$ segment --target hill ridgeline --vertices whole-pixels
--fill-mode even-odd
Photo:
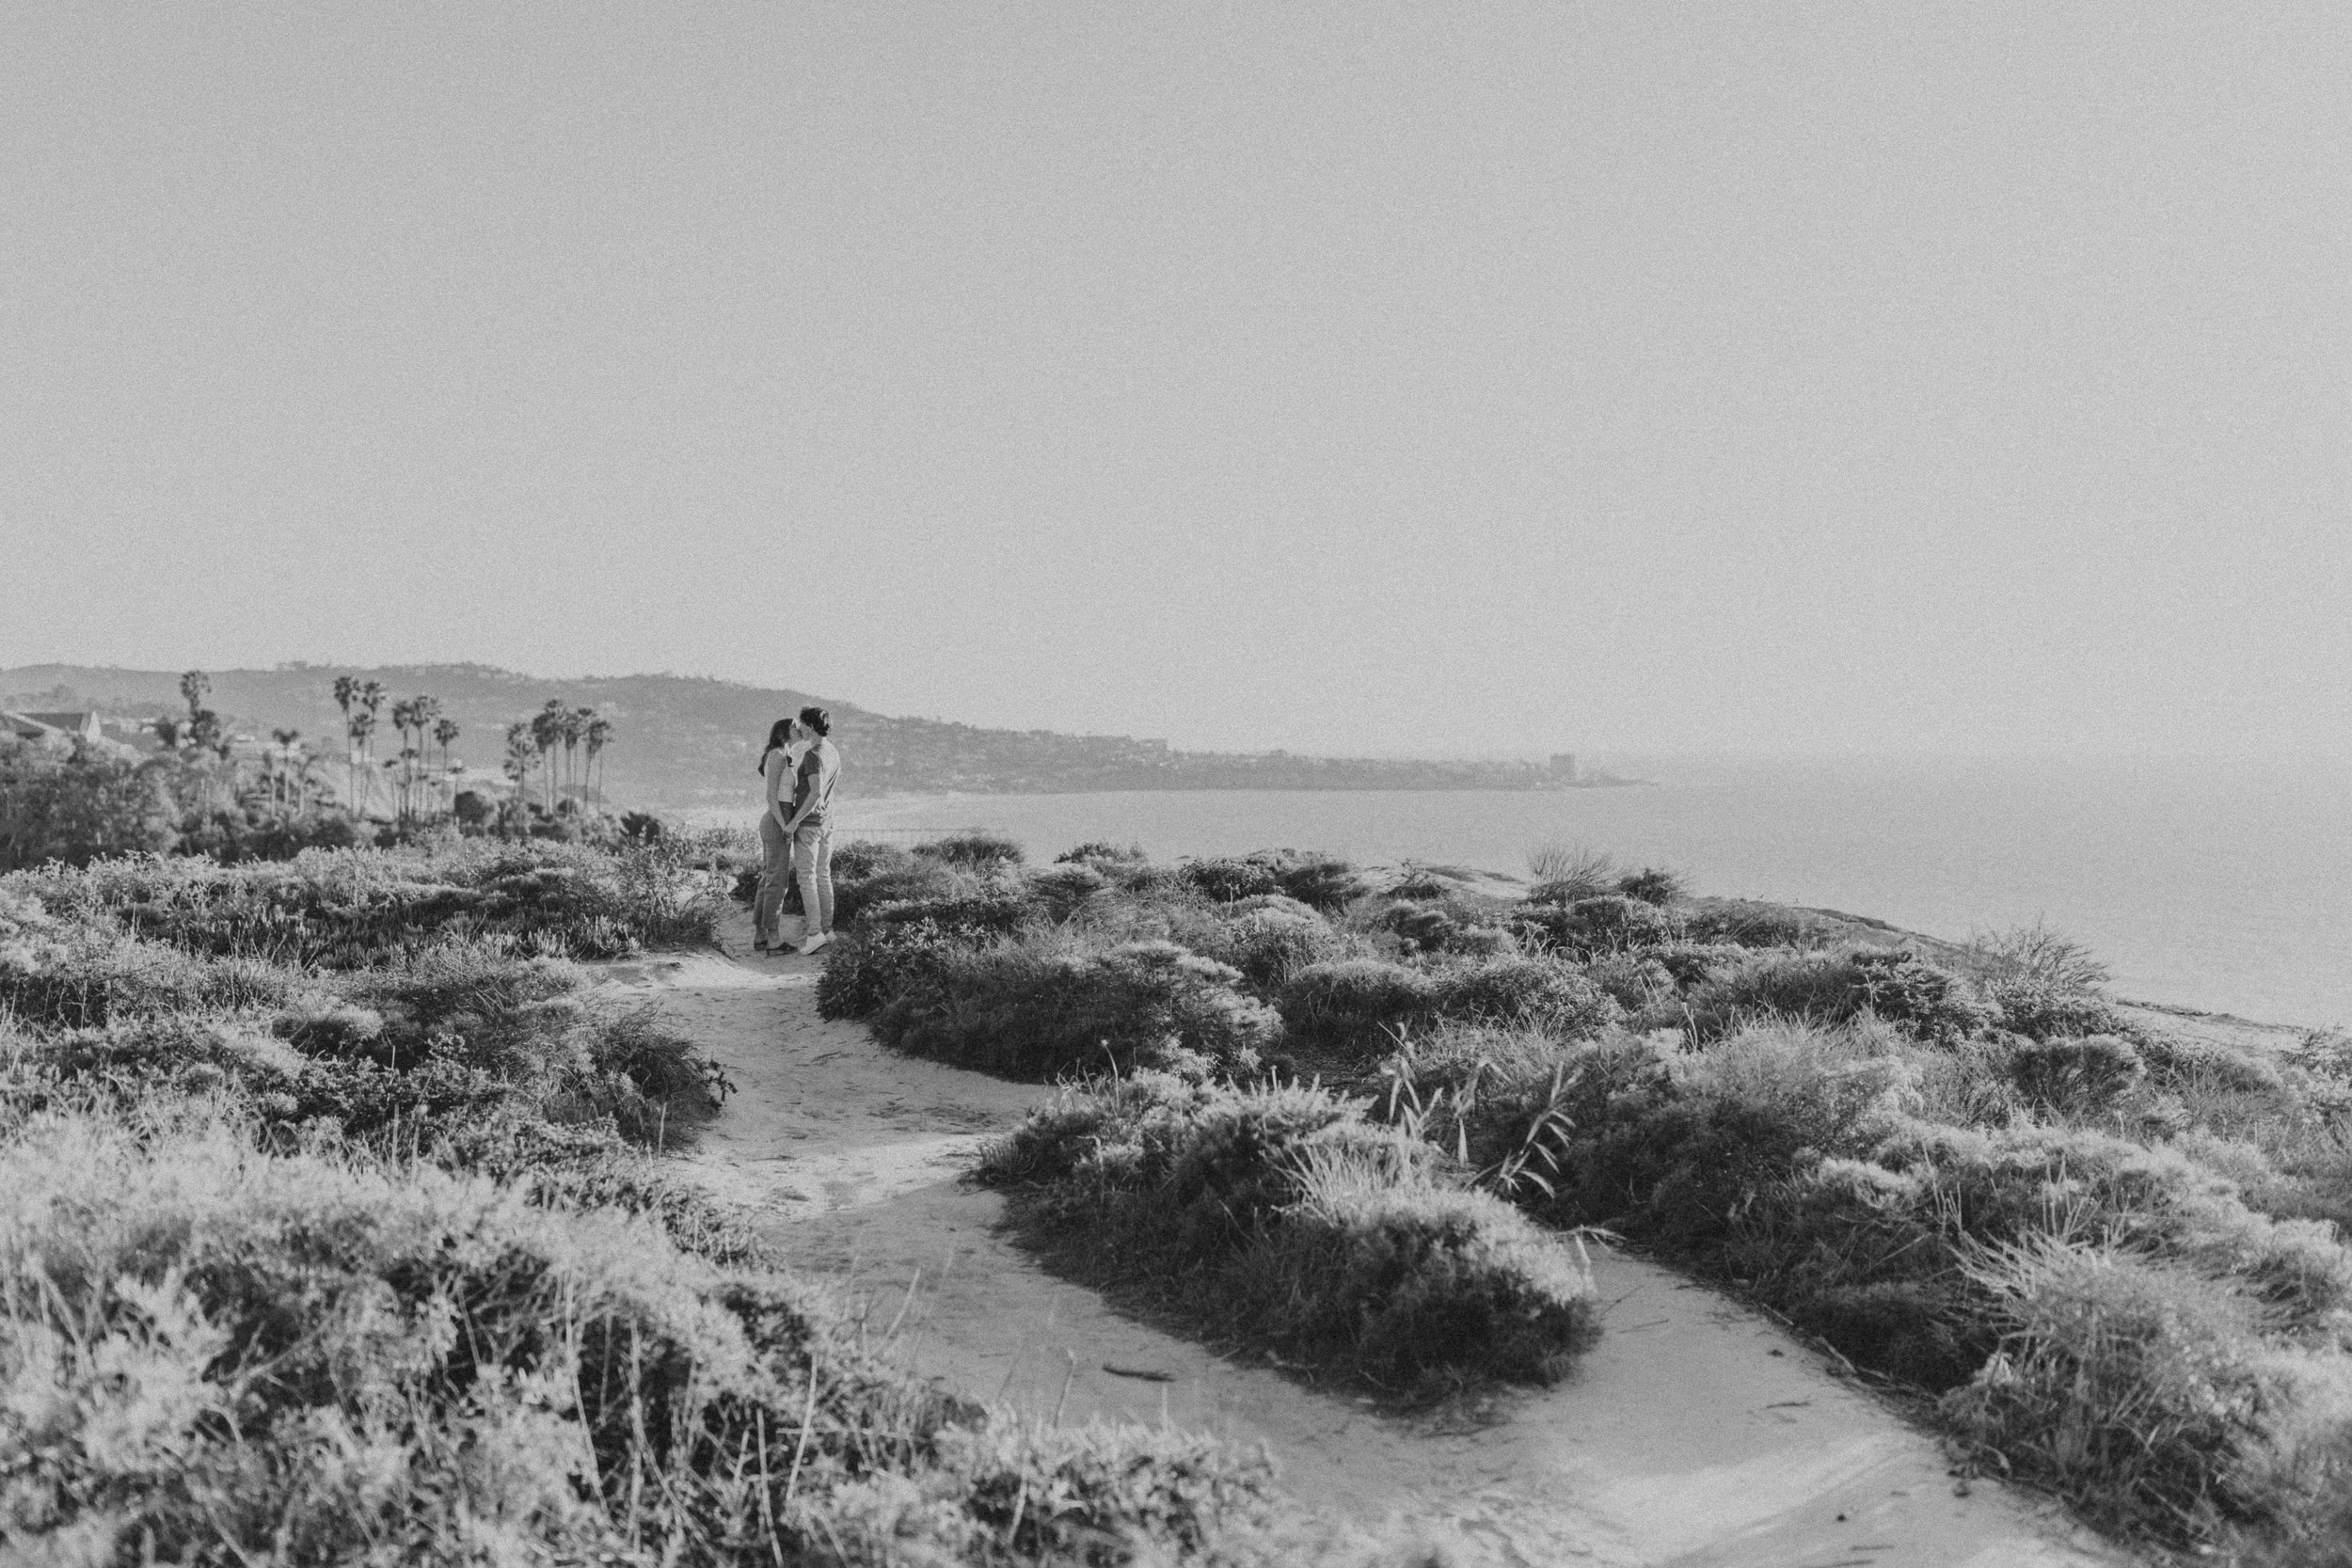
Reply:
[[[319,755],[342,755],[342,718],[330,690],[339,674],[381,682],[391,700],[430,692],[463,731],[453,751],[479,771],[496,772],[504,728],[552,698],[598,710],[615,728],[602,765],[603,792],[618,805],[679,809],[742,799],[759,739],[771,721],[816,702],[832,710],[835,736],[855,762],[854,790],[858,795],[1207,789],[1551,789],[1619,783],[1604,776],[1579,777],[1572,759],[1532,762],[1440,758],[1327,758],[1275,752],[1248,754],[1178,751],[1158,740],[985,728],[932,719],[896,718],[811,692],[667,673],[548,680],[477,664],[357,666],[292,664],[272,669],[211,671],[211,702],[235,732],[264,737],[275,728],[296,728]],[[0,710],[96,710],[111,720],[155,717],[183,711],[178,673],[41,663],[0,671]]]

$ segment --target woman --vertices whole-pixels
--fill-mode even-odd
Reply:
[[[788,825],[797,770],[803,749],[795,721],[787,717],[772,725],[757,768],[763,779],[764,804],[760,823],[762,867],[755,906],[755,951],[789,950],[789,945],[776,941],[779,917],[787,891],[793,881],[792,837]]]

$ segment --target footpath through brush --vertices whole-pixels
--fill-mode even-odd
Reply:
[[[739,1088],[677,1164],[719,1197],[739,1204],[803,1276],[837,1275],[862,1303],[873,1339],[973,1399],[1004,1401],[1037,1421],[1164,1421],[1268,1449],[1300,1504],[1372,1528],[1421,1532],[1464,1564],[1901,1564],[1914,1568],[2128,1561],[2064,1519],[2054,1504],[1991,1481],[1957,1482],[1936,1443],[1769,1321],[1654,1263],[1602,1250],[1593,1259],[1607,1307],[1601,1340],[1556,1387],[1497,1397],[1483,1420],[1387,1415],[1360,1400],[1316,1390],[1277,1368],[1223,1357],[1114,1312],[1096,1293],[1051,1275],[1000,1230],[1004,1197],[962,1181],[986,1139],[1009,1132],[1049,1091],[884,1051],[860,1023],[821,1020],[814,1001],[819,960],[753,958],[748,917],[733,915],[723,953],[612,967],[607,984],[658,1002],[668,1024],[693,1037]]]

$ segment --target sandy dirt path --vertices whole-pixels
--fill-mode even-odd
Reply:
[[[1265,1447],[1301,1503],[1372,1529],[1403,1526],[1448,1545],[1464,1565],[1662,1564],[1751,1568],[1983,1568],[2125,1562],[2040,1499],[1988,1482],[1956,1484],[1936,1444],[1760,1316],[1642,1259],[1603,1253],[1593,1259],[1608,1309],[1602,1341],[1557,1388],[1507,1397],[1484,1423],[1401,1419],[1125,1319],[1091,1291],[1049,1275],[999,1231],[1002,1199],[960,1181],[982,1140],[1011,1126],[1042,1091],[884,1052],[860,1025],[820,1020],[813,1000],[818,959],[751,958],[745,926],[728,930],[727,952],[615,967],[606,984],[627,1000],[650,1001],[724,1066],[739,1090],[679,1164],[717,1196],[744,1206],[802,1273],[837,1275],[910,1365],[977,1398],[1007,1401],[1039,1420],[1163,1420]]]

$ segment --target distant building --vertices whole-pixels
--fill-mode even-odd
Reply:
[[[1565,782],[1574,782],[1577,777],[1577,759],[1575,753],[1553,753],[1549,760],[1550,772]]]
[[[10,712],[0,712],[0,734],[19,741],[37,744],[62,746],[70,743],[70,737],[58,729],[34,720],[28,715]]]
[[[68,736],[91,741],[102,739],[103,732],[99,714],[93,710],[52,712],[30,712],[13,716],[65,733]]]

